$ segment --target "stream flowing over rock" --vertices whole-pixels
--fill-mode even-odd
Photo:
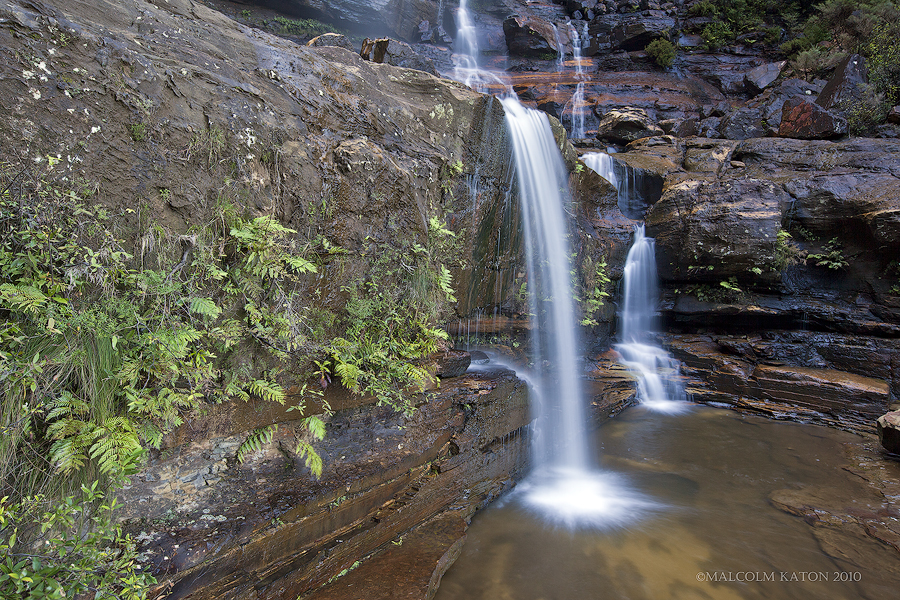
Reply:
[[[803,81],[786,61],[740,43],[718,52],[700,49],[699,33],[712,19],[686,15],[683,3],[570,0],[556,5],[504,0],[475,14],[486,62],[504,70],[522,103],[545,111],[570,178],[573,272],[582,315],[589,422],[596,426],[636,401],[635,381],[610,349],[617,333],[616,294],[636,221],[643,220],[656,243],[663,330],[658,339],[679,361],[692,400],[882,436],[886,450],[896,453],[900,384],[900,146],[897,106],[877,138],[849,137],[841,100],[854,97],[866,82],[865,64],[854,54],[828,80]],[[454,26],[451,4],[429,0],[398,2],[275,0],[239,3],[299,18],[317,17],[347,29],[300,44],[222,14],[199,0],[1,0],[0,10],[0,160],[11,165],[38,166],[88,189],[90,201],[117,213],[122,246],[141,260],[153,260],[152,224],[188,244],[197,227],[223,217],[221,199],[238,187],[237,208],[250,217],[271,216],[303,237],[317,224],[323,236],[304,238],[325,260],[303,302],[326,313],[348,305],[348,283],[364,274],[367,256],[382,246],[409,247],[428,236],[435,213],[458,245],[450,270],[456,302],[446,327],[458,346],[486,344],[527,361],[530,327],[518,186],[510,165],[510,142],[500,101],[450,80]],[[323,378],[312,395],[301,380],[291,382],[287,406],[260,401],[213,404],[168,434],[121,493],[122,518],[158,581],[157,598],[430,598],[460,549],[471,515],[516,483],[528,469],[531,428],[527,384],[512,372],[460,349],[444,348],[427,359],[427,390],[414,394],[416,410],[404,415]],[[325,439],[313,444],[325,461],[318,480],[291,449],[307,414],[326,414],[322,400],[331,406]],[[643,49],[656,39],[680,42],[673,68],[659,68]],[[618,183],[613,185],[584,165],[580,154],[609,151]],[[249,433],[278,424],[272,440],[242,463],[236,454]],[[580,83],[586,132],[572,145],[566,130]],[[360,57],[357,32],[387,44],[382,64]],[[804,514],[802,499],[785,491],[772,500],[793,514]],[[577,38],[584,56],[577,70],[570,64]],[[249,368],[257,357],[249,351],[239,359]],[[303,401],[306,414],[285,408]]]

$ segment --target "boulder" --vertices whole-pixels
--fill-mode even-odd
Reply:
[[[856,53],[847,57],[838,64],[832,77],[816,99],[816,103],[826,109],[839,108],[848,103],[858,100],[861,96],[861,87],[867,83],[867,71],[864,58]]]
[[[503,29],[506,39],[507,48],[511,56],[518,56],[540,58],[554,57],[561,51],[556,40],[556,33],[553,25],[549,20],[536,17],[521,17],[514,14],[503,21]]]
[[[343,35],[335,33],[326,33],[310,40],[306,45],[311,47],[332,46],[343,48],[347,50],[354,51],[355,49],[350,40]]]
[[[472,361],[472,357],[469,352],[461,350],[448,350],[445,352],[439,352],[429,356],[429,360],[433,361],[436,365],[436,370],[435,375],[443,379],[458,377],[465,373]]]
[[[681,138],[698,136],[699,132],[699,120],[695,117],[681,119],[667,119],[659,122],[659,125],[666,134]]]
[[[894,124],[900,124],[900,106],[894,106],[889,112],[887,116],[887,122]]]
[[[845,135],[848,130],[846,119],[831,112],[820,105],[803,98],[794,97],[784,102],[782,109],[782,116],[778,131],[779,136],[810,140],[821,139],[832,139]]]
[[[786,61],[778,61],[780,62],[762,64],[750,70],[744,77],[744,81],[747,91],[752,95],[756,95],[760,93],[775,81],[778,77],[786,64]]]
[[[419,54],[411,45],[401,41],[391,39],[384,55],[383,62],[395,66],[414,69],[426,72],[439,77],[439,75],[432,60]]]
[[[658,274],[663,281],[707,281],[716,284],[730,277],[745,279],[757,268],[763,271],[757,278],[774,280],[777,274],[775,266],[776,238],[781,226],[783,208],[789,206],[792,200],[780,185],[761,179],[748,178],[718,181],[685,180],[666,186],[660,199],[647,214],[647,235],[656,239]]]
[[[644,109],[628,107],[609,111],[603,116],[598,125],[597,138],[620,143],[627,143],[642,138],[663,135],[663,130],[652,121]]]
[[[776,135],[781,122],[784,103],[789,99],[795,97],[810,98],[816,95],[821,91],[821,87],[800,79],[793,78],[782,81],[779,85],[768,88],[749,103],[748,107],[761,109],[766,135]]]
[[[886,451],[896,454],[900,454],[900,411],[891,411],[879,417],[876,422],[876,427],[880,442]]]
[[[726,95],[742,95],[746,93],[746,74],[756,67],[764,63],[759,57],[725,54],[687,54],[680,59],[683,70],[687,73],[705,80],[715,86]]]
[[[675,19],[662,11],[648,10],[638,14],[611,14],[598,16],[591,21],[588,29],[590,40],[588,55],[603,53],[619,50],[635,51],[644,49],[649,43],[658,38],[671,39],[673,31],[676,25]]]
[[[762,110],[751,108],[741,108],[732,112],[725,116],[721,123],[720,132],[721,137],[732,140],[741,140],[765,136],[766,132],[762,122]]]
[[[720,128],[722,119],[718,117],[709,117],[700,121],[699,126],[699,136],[714,139],[721,137],[720,132]]]

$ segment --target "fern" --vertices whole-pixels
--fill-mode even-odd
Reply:
[[[237,450],[236,458],[238,462],[242,464],[245,460],[248,454],[261,450],[263,445],[271,442],[277,428],[277,424],[274,424],[258,428],[251,432]]]
[[[142,449],[136,430],[129,418],[121,416],[116,416],[107,420],[100,426],[95,428],[92,434],[96,439],[89,451],[91,458],[97,461],[98,467],[102,473],[110,474],[119,471],[129,462],[128,458]]]
[[[208,298],[196,297],[191,299],[190,300],[188,309],[192,313],[197,314],[212,319],[216,319],[221,314],[222,310],[214,301]]]
[[[305,464],[316,478],[320,478],[323,470],[323,462],[321,457],[307,441],[300,440],[295,448],[295,452],[300,458],[304,460]]]
[[[442,264],[440,267],[440,272],[438,280],[439,287],[445,294],[447,301],[454,302],[456,301],[456,299],[452,285],[452,276],[449,270]]]
[[[280,404],[284,404],[286,397],[285,392],[282,386],[275,382],[261,379],[254,379],[249,386],[249,391],[254,394],[268,401],[277,402]]]

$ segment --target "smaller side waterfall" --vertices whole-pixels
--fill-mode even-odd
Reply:
[[[601,176],[614,186],[618,192],[619,186],[619,182],[615,172],[615,168],[613,159],[609,154],[598,152],[585,153],[581,158],[586,166]]]
[[[576,75],[578,81],[576,89],[570,102],[571,106],[571,114],[570,137],[577,139],[581,139],[585,137],[585,113],[586,107],[584,89],[585,85],[584,80],[584,71],[582,61],[582,38],[570,20],[567,24],[573,50],[573,62],[575,63]]]
[[[615,347],[622,357],[622,363],[638,376],[639,398],[642,404],[653,410],[670,413],[682,412],[688,408],[687,398],[680,381],[678,362],[652,341],[652,335],[658,298],[655,252],[655,241],[645,235],[644,224],[635,226],[634,241],[625,261],[623,307],[620,316],[620,342]]]

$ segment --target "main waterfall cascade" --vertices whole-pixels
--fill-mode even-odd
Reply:
[[[532,445],[534,471],[518,488],[516,497],[551,521],[571,528],[582,527],[600,528],[627,523],[637,517],[642,509],[652,509],[655,505],[634,493],[613,474],[600,472],[591,459],[585,416],[585,398],[582,390],[577,319],[570,278],[571,268],[566,209],[569,204],[568,174],[545,113],[524,107],[507,85],[508,93],[500,100],[504,108],[512,147],[525,240],[530,312],[537,326],[531,328],[534,369],[525,378],[532,385],[535,416]],[[477,68],[477,46],[464,0],[458,11],[463,50],[474,53],[470,60],[461,59],[456,75],[472,87],[483,91],[485,82],[498,82],[500,78]]]
[[[679,379],[678,363],[668,353],[653,342],[652,335],[658,299],[655,253],[655,240],[646,237],[644,224],[635,227],[633,244],[627,255],[623,279],[624,283],[623,306],[620,316],[620,343],[614,346],[622,357],[622,363],[637,375],[639,398],[642,404],[653,410],[670,413],[682,412],[689,407],[685,393]]]

